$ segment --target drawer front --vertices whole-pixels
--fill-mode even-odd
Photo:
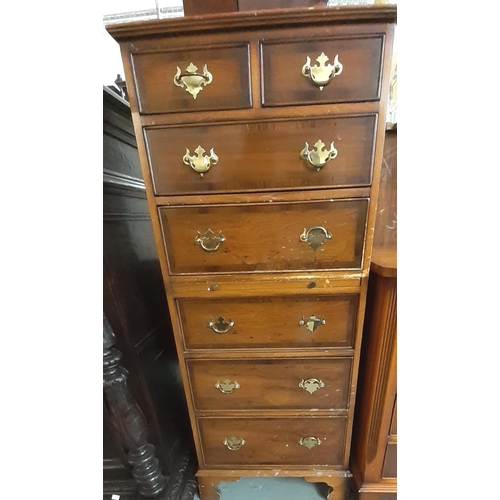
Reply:
[[[251,104],[249,61],[249,48],[247,43],[230,47],[217,47],[206,49],[195,48],[188,50],[180,50],[137,54],[132,56],[135,83],[140,113],[145,114],[250,108]],[[203,72],[205,64],[207,71]],[[186,88],[192,89],[190,93]]]
[[[172,128],[153,128],[144,130],[155,191],[159,195],[191,193],[257,191],[298,188],[302,189],[327,187],[331,188],[369,186],[372,180],[373,156],[377,116],[373,114],[363,116],[281,121]],[[212,148],[217,160],[209,159]],[[196,153],[198,147],[203,148],[205,152]]]
[[[386,449],[386,454],[384,462],[382,477],[385,478],[397,478],[397,443],[388,443]]]
[[[194,405],[197,410],[275,409],[324,409],[347,410],[351,368],[351,358],[328,358],[330,359],[232,360],[186,360],[193,393]]]
[[[198,425],[200,430],[205,466],[259,465],[320,465],[341,466],[344,452],[346,429],[346,417],[329,417],[325,418],[259,418],[255,419],[229,418],[198,418]],[[320,444],[310,438],[317,438]],[[299,444],[301,439],[303,444]]]
[[[187,207],[161,207],[159,211],[171,274],[192,274],[267,271],[281,271],[339,269],[361,269],[363,252],[368,199],[304,202],[268,203]]]
[[[262,102],[264,106],[371,101],[380,99],[381,70],[384,35],[373,35],[368,37],[317,39],[292,43],[284,42],[262,42],[262,79],[263,85]],[[339,73],[332,69],[336,55],[343,70]],[[333,77],[325,84],[320,85],[325,75]],[[304,68],[309,58],[311,69]],[[312,78],[303,75],[303,71],[312,75]],[[328,57],[326,62],[321,55]]]
[[[359,298],[359,294],[345,294],[336,296],[250,298],[249,297],[230,299],[178,299],[177,303],[186,349],[247,348],[352,347],[353,345]]]

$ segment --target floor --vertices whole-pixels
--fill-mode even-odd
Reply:
[[[294,500],[325,500],[328,492],[328,487],[323,483],[309,483],[301,478],[243,478],[237,482],[220,483],[219,487],[221,495],[220,500],[275,500],[279,499]],[[200,500],[197,494],[193,500]]]

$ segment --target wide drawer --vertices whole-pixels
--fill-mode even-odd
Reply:
[[[195,193],[257,191],[298,188],[302,189],[327,187],[331,188],[369,186],[372,181],[373,156],[377,115],[369,115],[331,118],[322,117],[288,121],[275,121],[169,128],[165,127],[144,129],[155,194],[164,195]]]
[[[192,360],[186,360],[196,410],[284,409],[318,409],[347,410],[348,404],[352,358],[342,358],[300,359]]]
[[[381,72],[384,37],[381,33],[368,36],[358,37],[319,38],[290,43],[277,41],[262,43],[262,102],[264,106],[371,101],[380,99]],[[333,69],[336,56],[343,69],[339,72]],[[307,67],[308,60],[311,71]],[[312,77],[304,76],[304,72]]]
[[[140,53],[132,56],[134,79],[140,113],[147,114],[247,108],[251,107],[249,59],[249,44],[240,44],[235,46],[225,47],[199,48],[160,52]],[[189,92],[186,88],[194,89]]]
[[[186,350],[228,348],[296,348],[334,347],[343,348],[353,346],[355,328],[358,307],[359,295],[354,293],[331,296],[295,297],[249,297],[225,299],[178,299],[177,304]]]
[[[232,204],[213,206],[160,207],[159,212],[171,274],[186,274],[270,271],[361,269],[368,204],[367,198],[348,200],[332,200],[326,201]]]
[[[317,418],[202,418],[197,419],[200,432],[205,466],[260,465],[317,465],[342,466],[345,443],[347,417],[331,417]]]

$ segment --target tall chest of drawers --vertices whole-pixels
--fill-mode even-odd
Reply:
[[[350,444],[378,184],[382,157],[389,72],[396,9],[392,6],[250,12],[108,26],[108,31],[120,43],[143,172],[199,462],[198,480],[202,500],[218,499],[217,484],[247,476],[294,476],[331,485],[329,499],[344,500],[349,477]]]

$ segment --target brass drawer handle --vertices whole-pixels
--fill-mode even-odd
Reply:
[[[212,82],[213,77],[207,68],[207,64],[204,65],[202,74],[198,72],[198,68],[191,62],[183,73],[178,66],[174,81],[175,85],[184,89],[192,95],[195,100],[197,95],[204,87]]]
[[[329,240],[332,238],[332,234],[324,228],[319,226],[315,226],[308,229],[308,231],[305,227],[303,232],[300,236],[300,241],[305,242],[315,251],[318,248],[327,240]]]
[[[200,244],[205,251],[212,252],[216,251],[219,247],[226,239],[221,232],[217,235],[210,229],[208,229],[203,236],[198,230],[198,234],[195,238],[195,243]]]
[[[316,60],[317,64],[311,67],[311,60],[309,56],[306,56],[306,62],[302,68],[302,74],[306,77],[310,79],[313,83],[319,87],[320,91],[335,77],[341,74],[344,66],[338,61],[338,53],[335,57],[333,64],[327,64],[329,57],[322,52]]]
[[[228,320],[230,321],[226,321],[221,315],[217,320],[216,322],[212,321],[209,322],[208,325],[215,333],[219,334],[223,334],[228,332],[230,328],[234,326],[234,321]]]
[[[306,379],[308,380],[303,380],[299,383],[299,387],[305,390],[311,394],[312,394],[316,391],[326,386],[322,380],[314,379]]]
[[[307,437],[299,439],[299,443],[300,445],[304,446],[309,449],[314,448],[312,447],[317,446],[321,445],[322,441],[318,438],[314,437]]]
[[[234,451],[239,449],[245,444],[245,440],[241,438],[238,438],[234,436],[232,436],[232,437],[224,439],[223,443],[229,450]]]
[[[309,146],[307,142],[305,142],[305,146],[300,155],[301,158],[306,160],[317,170],[315,171],[320,171],[329,161],[334,159],[337,157],[338,153],[334,146],[334,142],[332,140],[329,150],[325,150],[325,144],[319,139],[314,145],[314,150],[309,151]]]
[[[226,394],[230,394],[240,387],[240,386],[236,381],[232,382],[227,379],[221,382],[217,381],[215,385],[216,388],[220,390],[221,393]]]
[[[302,318],[299,322],[299,326],[305,326],[307,330],[308,330],[312,333],[318,328],[322,325],[326,325],[326,320],[323,318],[319,318],[314,315],[312,315],[306,320],[303,315]]]
[[[198,146],[194,152],[195,156],[190,154],[190,150],[186,148],[186,152],[183,158],[183,162],[194,170],[199,173],[201,177],[209,170],[212,165],[216,165],[219,159],[212,148],[209,155],[204,155],[205,151],[201,146]]]

